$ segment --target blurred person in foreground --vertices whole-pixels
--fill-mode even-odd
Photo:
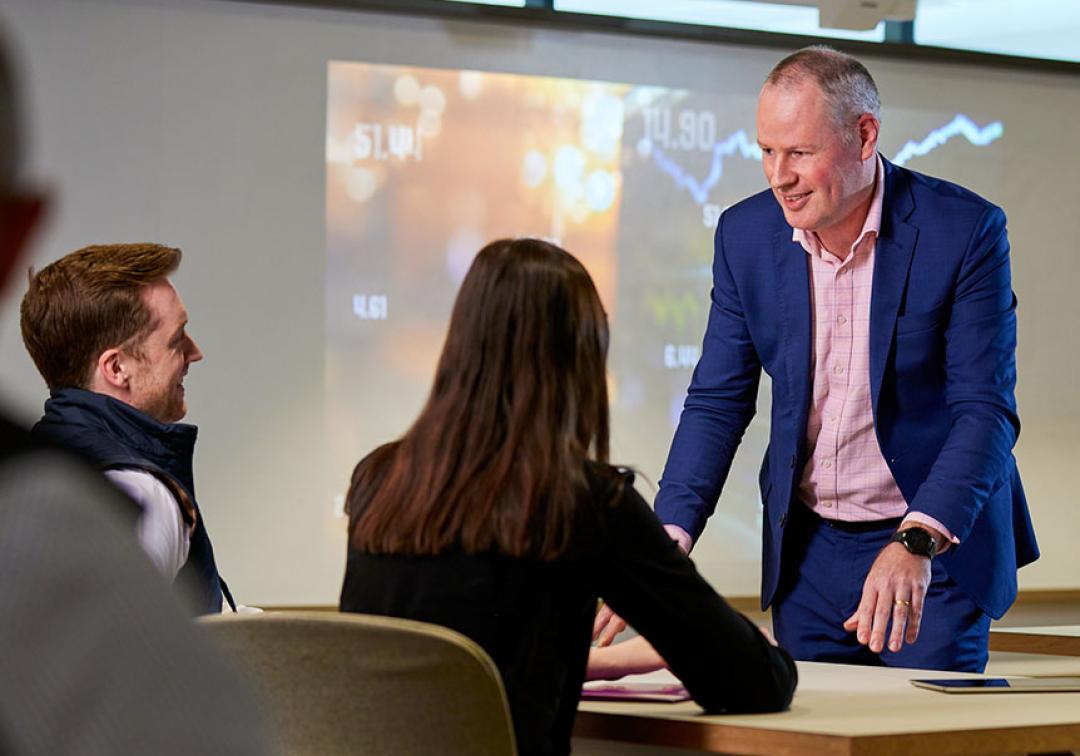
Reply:
[[[430,397],[417,420],[402,438],[377,449],[357,464],[346,500],[350,519],[348,560],[340,604],[342,610],[401,617],[445,625],[474,639],[493,657],[505,683],[521,755],[568,753],[574,716],[586,668],[594,610],[600,596],[635,624],[706,711],[778,711],[789,705],[797,680],[793,661],[715,593],[666,533],[632,485],[632,474],[608,464],[608,409],[606,389],[607,319],[590,276],[575,258],[556,246],[534,239],[494,241],[479,252],[458,293]]]
[[[137,527],[140,544],[162,572],[177,584],[198,615],[237,608],[218,570],[207,528],[195,496],[193,461],[197,427],[179,422],[187,412],[183,382],[191,363],[204,357],[187,330],[188,314],[169,278],[180,265],[181,251],[155,243],[93,245],[73,252],[32,274],[23,302],[21,323],[24,343],[51,392],[42,417],[33,430],[36,436],[71,449],[102,470],[109,480],[138,504],[141,511]]]
[[[255,701],[189,619],[133,538],[136,507],[90,468],[34,438],[7,419],[0,417],[0,647],[4,650],[0,684],[0,753],[9,756],[149,754],[168,756],[193,754],[249,756],[268,752]],[[43,196],[27,190],[17,182],[17,117],[13,75],[0,34],[0,284],[14,268],[46,204]]]

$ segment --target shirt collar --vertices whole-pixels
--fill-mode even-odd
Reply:
[[[871,202],[862,230],[852,245],[848,255],[841,259],[847,259],[871,232],[876,237],[880,232],[883,205],[884,185],[884,169],[882,157],[878,154],[876,160],[876,174],[874,191]],[[795,228],[792,235],[792,241],[799,243],[807,253],[820,257],[825,250],[816,232]]]

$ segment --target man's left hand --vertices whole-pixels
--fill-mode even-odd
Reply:
[[[864,583],[862,596],[858,609],[843,625],[848,632],[855,630],[859,644],[869,645],[871,652],[880,653],[885,647],[886,630],[891,619],[888,647],[893,652],[899,651],[904,643],[914,643],[918,637],[925,597],[931,578],[930,558],[910,553],[902,544],[893,542],[887,545],[876,558]]]

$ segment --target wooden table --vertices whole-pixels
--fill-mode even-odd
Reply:
[[[790,711],[775,714],[704,716],[694,703],[664,704],[582,702],[575,729],[575,754],[677,753],[667,749],[680,748],[715,753],[775,755],[822,754],[841,756],[892,756],[900,754],[1028,754],[1080,750],[1080,693],[1020,693],[1005,695],[952,695],[914,688],[909,679],[931,677],[970,677],[975,675],[902,669],[799,662],[800,684]],[[612,743],[638,744],[621,749]]]
[[[1020,627],[992,629],[990,633],[990,651],[1015,652],[1037,654],[1048,654],[1064,656],[1080,656],[1080,625],[1067,625],[1065,626],[1030,627]]]
[[[1056,676],[1080,677],[1080,656],[1056,656],[1044,654],[1035,654],[1008,652],[992,652],[985,674],[989,676],[1009,677],[1016,676],[1042,677]]]

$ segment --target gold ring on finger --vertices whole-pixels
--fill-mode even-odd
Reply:
[[[893,603],[898,606],[911,607],[911,602],[906,599],[896,598]]]

